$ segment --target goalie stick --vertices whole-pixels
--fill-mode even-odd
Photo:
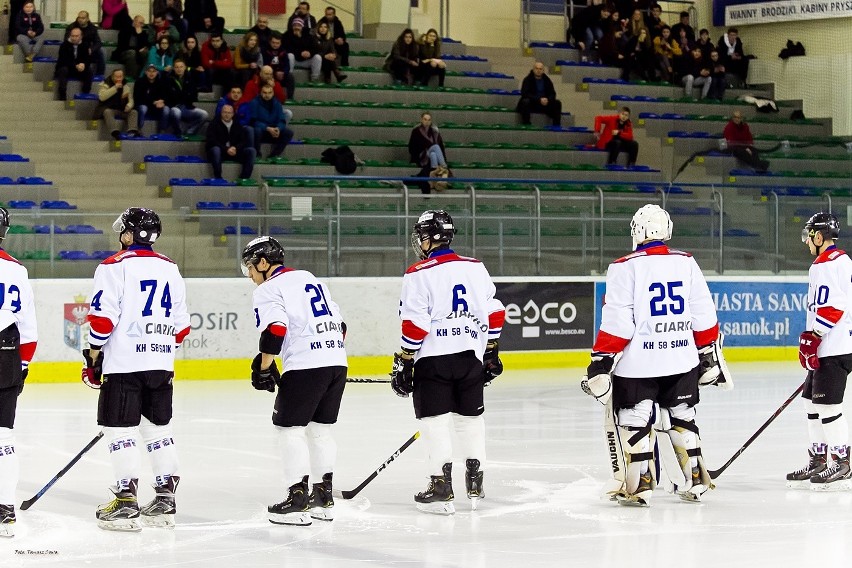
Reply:
[[[718,469],[709,471],[710,479],[717,479],[746,449],[783,411],[794,399],[798,397],[803,390],[805,386],[803,382],[792,394],[768,419],[740,448],[725,464]]]
[[[347,500],[353,498],[371,482],[384,469],[405,450],[420,437],[420,431],[416,432],[397,450],[366,479],[354,489],[349,491],[341,491],[339,496]]]
[[[389,383],[392,381],[389,379],[383,379],[361,378],[357,378],[347,377],[346,382],[349,383]]]
[[[24,501],[19,508],[21,510],[27,510],[37,501],[66,473],[82,458],[84,454],[90,450],[104,435],[103,431],[100,431],[67,465],[63,468],[40,490],[30,499]]]

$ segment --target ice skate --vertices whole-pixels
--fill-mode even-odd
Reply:
[[[681,500],[693,503],[700,503],[701,501],[700,496],[707,490],[706,486],[702,484],[700,470],[698,467],[693,467],[691,473],[691,480],[692,484],[690,488],[682,491],[676,490],[675,492]]]
[[[310,517],[319,520],[331,521],[334,517],[334,502],[332,494],[332,473],[323,474],[322,483],[314,483],[309,499]]]
[[[650,507],[650,498],[653,491],[652,486],[652,481],[651,472],[649,471],[640,475],[639,483],[635,492],[631,493],[624,491],[616,494],[616,499],[620,505],[626,506],[645,507]]]
[[[4,537],[9,538],[14,537],[14,526],[16,519],[14,505],[0,505],[0,537]]]
[[[139,519],[140,511],[137,499],[137,491],[138,481],[133,479],[127,488],[121,488],[117,486],[109,487],[115,497],[111,502],[102,505],[96,510],[97,526],[105,530],[135,532],[142,531]]]
[[[466,459],[466,466],[465,481],[468,498],[471,500],[471,509],[476,510],[478,505],[478,501],[485,497],[483,482],[484,472],[480,471],[480,464],[479,460],[473,459]]]
[[[454,496],[452,488],[452,480],[451,476],[452,468],[452,463],[447,463],[442,466],[443,475],[437,476],[431,476],[430,482],[426,490],[415,495],[418,510],[428,513],[444,515],[449,515],[454,514],[455,510],[453,503]]]
[[[311,519],[309,503],[310,496],[308,492],[308,476],[304,476],[302,481],[291,486],[289,489],[288,497],[280,503],[268,507],[268,518],[270,522],[274,524],[293,525],[300,525],[305,526],[311,524]]]
[[[819,454],[812,450],[808,450],[809,458],[808,464],[804,467],[786,475],[786,487],[791,488],[809,489],[810,485],[810,481],[813,476],[818,475],[827,469],[827,454],[823,453]]]
[[[852,489],[852,471],[850,468],[849,448],[847,445],[845,455],[841,456],[832,452],[832,464],[819,473],[810,478],[810,489],[817,491],[839,491]]]
[[[171,476],[165,485],[154,486],[156,494],[153,500],[140,509],[142,525],[153,527],[173,528],[176,510],[175,493],[178,484],[180,480],[180,476]]]

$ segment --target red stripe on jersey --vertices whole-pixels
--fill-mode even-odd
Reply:
[[[412,321],[408,320],[404,320],[402,323],[402,334],[406,337],[416,341],[420,341],[424,339],[429,332],[422,329],[415,325]]]
[[[285,337],[287,330],[286,326],[282,324],[273,323],[268,326],[267,330],[272,334],[279,337]]]
[[[32,359],[36,350],[37,342],[32,342],[28,343],[24,343],[20,345],[19,350],[21,360],[26,363],[29,363]]]
[[[427,259],[419,261],[408,268],[405,274],[408,274],[437,266],[445,263],[457,261],[479,263],[480,261],[476,259],[468,257],[464,257],[454,253],[450,253],[437,256]]]
[[[693,334],[696,346],[701,347],[708,345],[716,341],[719,335],[719,323],[717,322],[713,327],[702,331],[693,331]]]
[[[499,310],[489,314],[489,328],[491,329],[502,328],[504,324],[505,318],[505,310]]]
[[[816,314],[821,317],[835,324],[838,323],[843,316],[844,312],[836,308],[829,306],[825,306],[817,309]]]
[[[625,339],[617,336],[612,335],[600,329],[592,351],[608,353],[617,353],[623,351],[629,343],[629,339]]]
[[[276,277],[289,272],[297,270],[295,268],[285,267],[281,267],[274,272],[273,275],[268,278],[264,283],[269,281]]]
[[[841,257],[846,254],[846,252],[835,247],[830,247],[821,254],[814,260],[813,264],[819,264],[835,260]]]
[[[181,345],[183,341],[190,332],[191,328],[187,327],[182,330],[176,334],[175,339],[177,345]]]
[[[110,265],[111,264],[116,264],[130,258],[158,258],[167,262],[174,263],[171,259],[159,253],[149,250],[123,250],[125,251],[120,251],[103,261],[102,264]]]
[[[105,317],[92,315],[91,314],[86,317],[92,328],[98,335],[108,335],[113,331],[114,325],[112,321]]]
[[[19,261],[10,255],[5,251],[1,249],[0,250],[0,260],[4,260],[12,262],[17,264],[21,264]]]
[[[613,263],[622,263],[632,259],[646,256],[659,255],[675,255],[691,257],[690,253],[678,250],[670,249],[665,245],[658,245],[660,246],[655,246],[631,253],[614,261]]]

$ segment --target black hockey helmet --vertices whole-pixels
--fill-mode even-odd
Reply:
[[[411,243],[415,253],[420,259],[425,259],[432,250],[443,246],[447,246],[451,243],[456,232],[452,218],[446,211],[440,210],[428,210],[421,214],[414,226],[411,236]],[[421,243],[426,242],[427,240],[431,242],[429,250],[424,252],[421,247]]]
[[[261,236],[250,241],[243,250],[241,257],[242,262],[241,267],[242,272],[245,276],[249,276],[248,269],[249,266],[256,266],[261,259],[266,259],[270,265],[280,265],[284,263],[284,250],[281,244],[274,238],[270,236]]]
[[[8,211],[4,208],[0,206],[0,243],[5,238],[8,231],[11,225]]]
[[[809,237],[820,232],[825,240],[830,239],[834,240],[839,238],[840,230],[840,225],[836,216],[830,213],[823,212],[819,212],[810,217],[806,223],[802,233],[802,242],[805,243]]]
[[[125,210],[116,220],[113,224],[113,230],[120,235],[128,231],[132,233],[134,244],[141,245],[152,245],[162,233],[162,227],[161,222],[157,214],[153,210],[146,208],[132,207]]]

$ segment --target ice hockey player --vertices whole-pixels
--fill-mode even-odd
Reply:
[[[97,525],[104,530],[138,531],[145,526],[174,527],[175,491],[178,485],[178,459],[170,423],[172,416],[174,361],[176,351],[191,329],[185,298],[185,284],[175,263],[165,256],[153,251],[152,246],[162,233],[161,221],[151,209],[133,207],[124,211],[113,224],[123,249],[101,263],[96,270],[88,320],[90,324],[89,348],[82,350],[85,362],[81,379],[89,387],[99,390],[97,423],[103,427],[116,483],[111,489],[115,499],[97,508]],[[141,435],[153,466],[155,498],[140,509],[136,498],[141,458],[136,435]]]
[[[503,367],[499,357],[498,342],[505,316],[503,304],[495,297],[496,289],[488,272],[479,260],[459,255],[449,248],[456,231],[451,216],[443,210],[428,210],[421,215],[413,228],[411,244],[420,260],[409,267],[403,278],[400,306],[402,324],[401,351],[395,354],[391,378],[392,387],[397,396],[406,397],[413,393],[415,416],[421,421],[428,448],[427,464],[430,481],[427,489],[414,497],[417,508],[425,512],[440,514],[454,514],[452,479],[452,431],[454,427],[465,461],[465,485],[474,510],[484,494],[484,473],[486,469],[483,386],[502,373]]]
[[[843,398],[848,376],[852,369],[852,315],[849,310],[852,299],[852,261],[846,252],[837,248],[836,243],[840,232],[838,218],[830,213],[820,212],[809,218],[802,232],[802,241],[816,258],[809,269],[806,329],[800,336],[799,358],[802,366],[808,371],[802,395],[807,413],[809,438],[811,442],[808,465],[787,475],[787,487],[799,487],[822,491],[852,488],[848,439],[848,422],[842,411]]]
[[[331,427],[337,420],[347,375],[347,360],[344,344],[346,329],[339,307],[332,299],[327,286],[307,271],[284,266],[284,249],[273,237],[263,236],[249,242],[242,254],[242,271],[258,286],[252,295],[256,327],[260,331],[259,352],[251,364],[251,381],[254,389],[272,392],[278,387],[272,419],[278,439],[282,466],[283,487],[290,488],[283,502],[268,506],[268,518],[273,524],[310,525],[313,519],[332,521],[334,514],[332,491],[333,471],[336,458],[336,444],[331,434]],[[282,373],[278,371],[275,359],[280,354],[282,358]]]
[[[33,295],[26,268],[0,247],[0,537],[14,537],[15,510],[14,502],[19,473],[19,464],[13,431],[16,413],[17,400],[23,389],[28,372],[28,365],[34,354],[37,342],[37,331]],[[5,238],[10,227],[9,212],[0,206],[0,246]]]
[[[609,265],[606,277],[606,292],[600,329],[593,347],[592,360],[582,384],[583,390],[607,405],[607,443],[614,475],[607,492],[611,499],[625,505],[648,506],[657,481],[656,474],[657,432],[668,434],[660,440],[677,459],[677,465],[665,468],[674,490],[683,500],[697,502],[706,490],[713,487],[702,456],[695,407],[699,400],[698,385],[714,384],[728,389],[733,385],[721,349],[722,340],[714,304],[707,284],[695,260],[690,254],[671,249],[664,243],[672,237],[672,223],[668,213],[658,206],[649,204],[638,209],[630,224],[634,251]]]

